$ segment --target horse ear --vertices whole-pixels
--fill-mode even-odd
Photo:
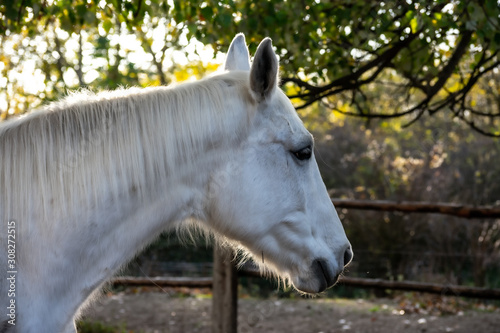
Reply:
[[[224,68],[229,71],[234,70],[250,70],[249,56],[249,52],[245,42],[245,37],[243,33],[238,33],[234,38],[230,45],[225,62]]]
[[[265,38],[258,47],[250,71],[250,86],[254,96],[258,102],[263,101],[273,94],[276,88],[278,80],[278,61],[275,53],[272,47],[272,42],[270,38]]]

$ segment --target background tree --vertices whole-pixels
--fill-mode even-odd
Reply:
[[[497,205],[500,194],[499,142],[483,135],[500,137],[500,79],[499,74],[500,2],[495,0],[429,1],[383,1],[252,1],[69,0],[17,0],[0,2],[0,119],[26,111],[66,93],[66,89],[106,89],[130,85],[156,85],[179,81],[214,70],[220,62],[219,53],[226,50],[235,33],[245,32],[252,54],[263,37],[270,36],[280,58],[283,89],[293,100],[302,117],[318,139],[317,157],[326,182],[334,197],[346,198],[456,202],[477,205]],[[350,275],[428,280],[499,286],[500,220],[469,221],[432,215],[372,213],[341,210],[340,214],[357,254]],[[161,245],[155,255],[166,255]],[[33,71],[36,79],[26,79]]]
[[[323,104],[327,112],[333,111],[363,118],[388,118],[406,116],[406,126],[427,115],[443,112],[466,123],[473,129],[490,136],[500,136],[499,124],[500,112],[499,86],[500,4],[497,0],[432,1],[428,0],[388,1],[267,1],[201,1],[117,0],[96,1],[62,0],[51,3],[28,0],[16,0],[0,5],[2,45],[20,35],[23,40],[15,45],[19,51],[28,51],[14,57],[14,63],[3,54],[3,76],[9,79],[6,71],[24,58],[40,55],[35,65],[46,73],[49,91],[57,91],[58,86],[64,86],[64,71],[73,68],[80,85],[98,85],[137,84],[139,72],[155,78],[160,84],[168,83],[165,55],[169,49],[181,49],[180,38],[189,40],[193,37],[205,44],[211,44],[216,51],[226,49],[234,34],[241,31],[247,33],[252,51],[263,37],[271,35],[280,58],[283,71],[282,81],[291,97],[295,99],[298,110],[317,102]],[[135,34],[148,58],[148,66],[140,66],[127,57],[123,46],[109,40],[109,35],[126,33]],[[94,50],[85,56],[83,48],[70,61],[63,56],[64,41],[54,29],[81,36],[78,41],[91,43]],[[100,80],[85,81],[82,62],[86,58],[104,60]],[[40,43],[34,38],[41,35],[45,38],[51,52],[33,48]],[[392,97],[380,104],[379,90],[389,92]],[[163,32],[162,41],[154,41],[153,31],[159,31],[159,26]]]

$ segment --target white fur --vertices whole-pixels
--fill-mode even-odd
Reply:
[[[232,71],[203,80],[173,88],[132,89],[95,94],[80,92],[46,108],[0,126],[0,216],[2,223],[0,243],[1,253],[7,252],[6,221],[16,221],[16,302],[17,310],[16,327],[18,332],[74,332],[73,319],[101,285],[140,250],[166,229],[188,220],[215,231],[237,247],[242,247],[260,263],[261,254],[265,259],[264,268],[290,280],[297,289],[307,292],[317,292],[322,279],[311,267],[313,260],[320,258],[327,262],[330,274],[340,274],[344,265],[344,253],[350,246],[320,176],[315,160],[299,161],[290,153],[312,143],[312,137],[305,129],[286,96],[278,89],[255,90],[256,82],[250,82],[263,75],[250,76],[245,65],[248,60],[248,52],[229,53]],[[1,255],[0,305],[4,310],[8,303],[6,278],[7,256]],[[241,51],[245,43],[241,35],[234,40],[234,49]],[[0,326],[7,318],[3,309]]]
[[[245,43],[245,39],[244,35],[240,33],[236,35],[233,41],[230,46],[224,65],[224,69],[228,71],[235,70],[240,70],[249,71],[250,69],[249,54],[248,49]]]

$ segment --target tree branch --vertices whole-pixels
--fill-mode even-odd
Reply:
[[[466,30],[463,34],[461,39],[456,48],[455,51],[446,65],[440,73],[438,81],[432,86],[430,88],[427,95],[427,101],[430,101],[444,85],[455,69],[458,65],[461,59],[467,50],[471,40],[472,35],[473,31]]]
[[[78,64],[76,68],[75,67],[75,71],[77,75],[80,87],[84,87],[85,83],[83,77],[83,46],[82,33],[80,30],[78,38],[79,45],[78,54],[77,53]]]
[[[376,77],[394,58],[399,52],[410,44],[418,35],[420,31],[416,32],[418,33],[408,35],[404,40],[399,40],[391,47],[378,56],[359,68],[357,71],[337,79],[324,86],[315,86],[308,83],[297,78],[285,78],[281,80],[284,82],[292,82],[303,88],[304,88],[308,91],[305,93],[293,96],[289,96],[289,98],[301,98],[306,99],[306,102],[297,109],[303,108],[322,98],[332,95],[344,90],[356,88],[363,84],[373,81]],[[372,75],[368,80],[365,80],[360,83],[358,81],[362,75],[375,68],[377,68],[376,75]]]
[[[153,60],[152,60],[154,65],[156,69],[157,74],[159,77],[161,85],[165,85],[164,86],[168,85],[168,81],[163,71],[162,62],[163,59],[167,48],[166,43],[162,50],[162,56],[160,61],[156,60],[156,55],[152,49],[150,44],[145,34],[142,30],[140,26],[136,31],[138,37],[141,42],[141,44],[145,51],[152,55]]]
[[[138,6],[134,14],[133,13],[134,19],[138,19],[137,18],[140,12],[142,6],[143,0],[139,0]]]

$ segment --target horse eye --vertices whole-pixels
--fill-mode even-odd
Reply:
[[[306,147],[294,152],[292,152],[295,157],[299,160],[306,160],[311,158],[312,154],[312,150],[311,146],[308,146]]]

